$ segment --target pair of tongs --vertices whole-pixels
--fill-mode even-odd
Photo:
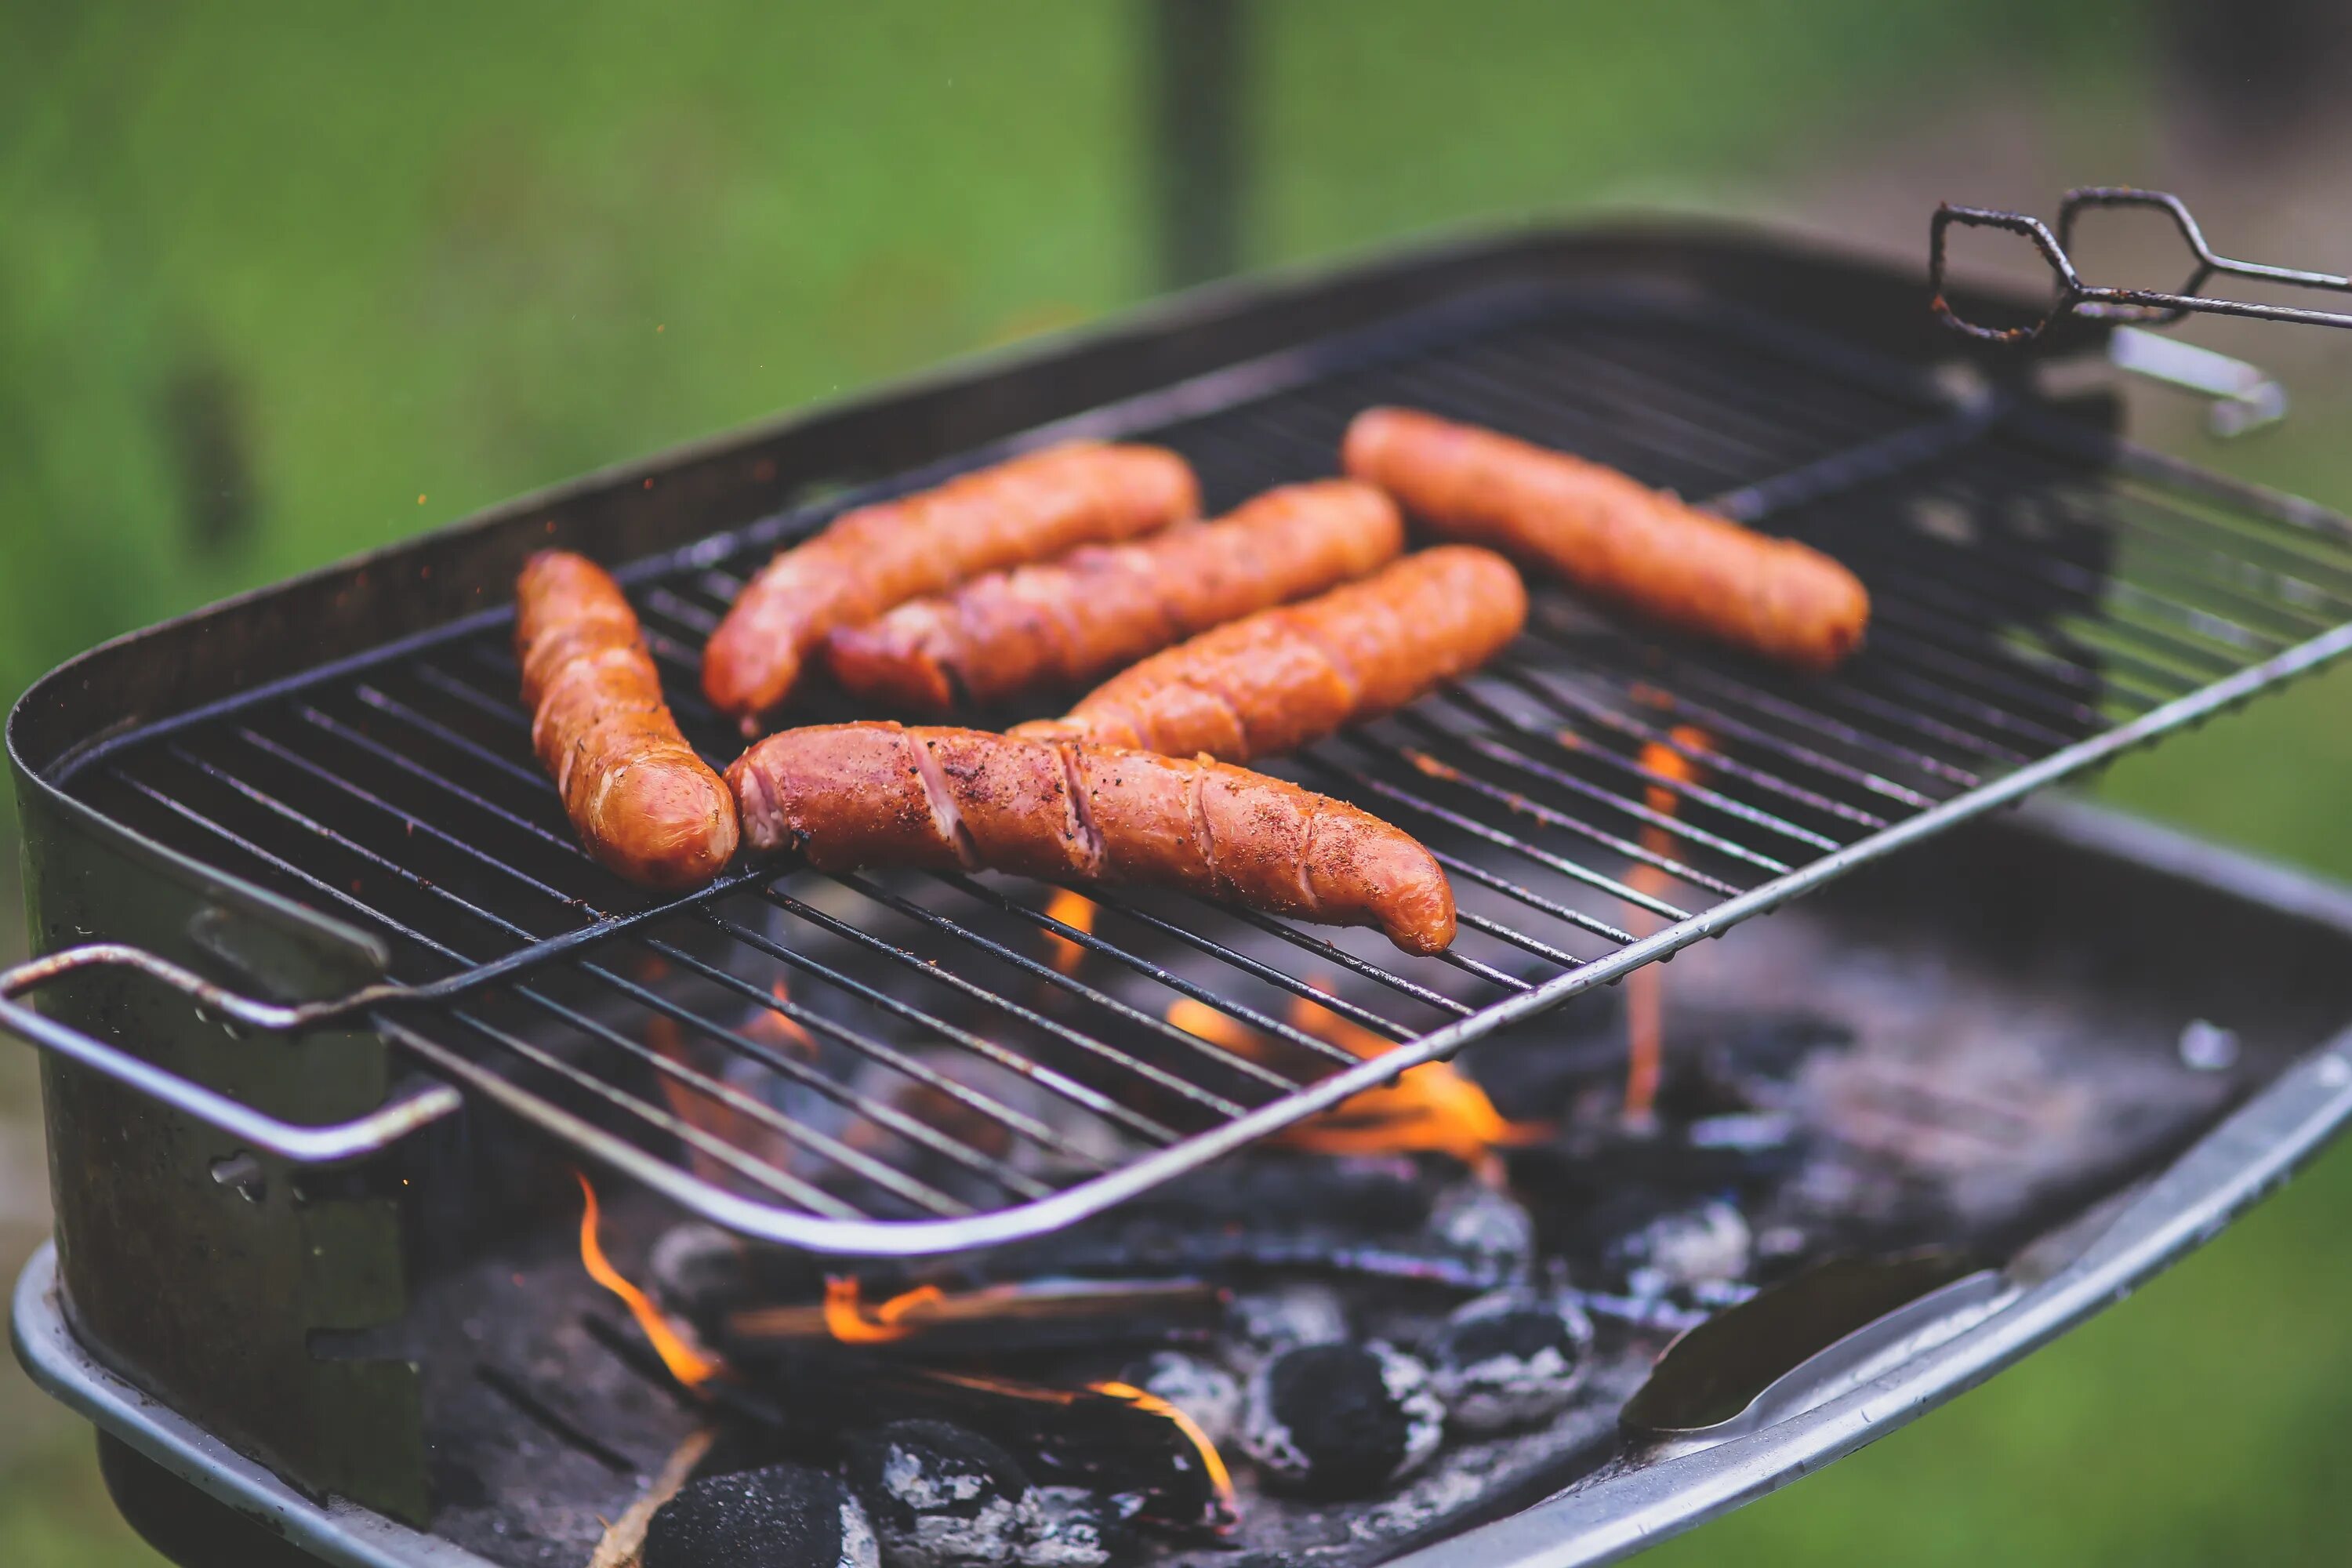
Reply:
[[[2031,345],[2068,317],[2147,327],[2173,325],[2193,312],[2352,329],[2352,313],[2319,310],[2204,295],[2199,292],[2216,275],[2339,293],[2352,293],[2352,278],[2238,260],[2216,255],[2184,204],[2172,195],[2127,187],[2086,187],[2068,192],[2061,204],[2056,231],[2032,215],[1948,204],[1939,206],[1931,222],[1930,270],[1934,311],[1946,327],[1977,341],[2005,345]],[[1948,237],[1954,226],[2002,230],[2028,237],[2051,268],[2057,287],[2054,302],[2039,319],[2022,326],[2000,328],[1966,320],[1950,305],[1946,289]],[[2168,215],[2194,259],[2194,267],[2178,293],[2086,284],[2068,254],[2078,219],[2085,211],[2118,207],[2147,207]]]

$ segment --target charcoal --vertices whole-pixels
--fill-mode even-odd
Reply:
[[[1118,1381],[1146,1392],[1184,1412],[1215,1446],[1223,1447],[1238,1433],[1244,1397],[1239,1382],[1227,1371],[1193,1356],[1172,1351],[1162,1351],[1129,1365],[1121,1372]]]
[[[1451,1314],[1424,1350],[1434,1390],[1445,1405],[1451,1425],[1463,1432],[1482,1436],[1547,1420],[1569,1405],[1581,1380],[1592,1336],[1591,1323],[1573,1298],[1506,1289],[1466,1303]]]
[[[1486,1262],[1496,1273],[1509,1278],[1523,1275],[1531,1265],[1536,1247],[1536,1224],[1525,1207],[1507,1194],[1481,1184],[1469,1182],[1446,1192],[1433,1206],[1428,1227],[1433,1237],[1447,1249]]]
[[[1251,1378],[1242,1443],[1269,1488],[1321,1499],[1360,1498],[1381,1491],[1426,1463],[1442,1441],[1445,1415],[1422,1363],[1381,1342],[1308,1345],[1272,1357]]]
[[[1618,1241],[1608,1252],[1608,1262],[1622,1274],[1634,1295],[1653,1296],[1745,1279],[1753,1260],[1753,1240],[1749,1225],[1737,1208],[1718,1200],[1662,1215]]]
[[[791,1464],[694,1479],[652,1516],[642,1549],[643,1568],[877,1568],[877,1542],[859,1502],[834,1475]]]
[[[1325,1285],[1297,1283],[1235,1296],[1228,1311],[1228,1352],[1245,1366],[1297,1347],[1344,1342],[1350,1336],[1346,1310],[1338,1294]]]
[[[884,1561],[893,1568],[988,1568],[1017,1562],[1038,1531],[1029,1478],[1011,1455],[976,1432],[940,1420],[904,1420],[850,1439],[850,1477],[869,1511]]]

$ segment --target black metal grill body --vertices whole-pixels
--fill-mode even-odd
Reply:
[[[1293,1021],[1301,1000],[1424,1056],[1450,1049],[1989,803],[2318,660],[2352,612],[2352,553],[2333,514],[2133,457],[1991,381],[1953,391],[1915,280],[1744,238],[1684,234],[1534,237],[1272,289],[1209,292],[1129,327],[531,498],[472,524],[107,646],[37,685],[9,722],[38,944],[124,940],[247,992],[330,997],[378,973],[430,994],[292,1039],[243,1037],[177,996],[79,978],[46,999],[58,1020],[136,1044],[149,1062],[286,1121],[331,1121],[373,1105],[398,1067],[426,1067],[739,1229],[854,1252],[971,1246],[1059,1223],[1337,1099],[1383,1072]],[[1449,861],[1468,915],[1454,954],[1410,963],[1361,941],[1115,893],[1091,935],[1042,915],[1034,890],[982,879],[736,877],[685,905],[647,907],[577,857],[521,742],[502,602],[522,556],[554,542],[624,566],[690,730],[716,753],[727,743],[688,696],[698,638],[763,553],[863,494],[898,492],[1053,432],[1160,438],[1187,452],[1220,508],[1265,484],[1329,471],[1346,416],[1373,401],[1416,403],[1572,447],[1852,559],[1880,600],[1871,649],[1838,681],[1814,686],[1601,621],[1562,597],[1540,599],[1532,636],[1496,673],[1298,761],[1296,773],[1423,833]],[[533,1155],[449,1119],[382,1161],[308,1172],[82,1068],[52,1061],[47,1078],[65,1291],[90,1341],[139,1380],[310,1484],[420,1519],[426,1497],[411,1378],[365,1332],[397,1318],[404,1273],[497,1233]],[[1167,1021],[1179,1003],[1208,1007],[1266,1042],[1243,1053]],[[756,1093],[709,1066],[709,1049],[763,1074]],[[1670,776],[1645,745],[1678,751],[1697,782]],[[749,1133],[711,1133],[714,1107]]]
[[[1986,1018],[2055,1019],[2110,1050],[2104,1068],[2067,1068],[2113,1089],[2123,1061],[2204,1096],[2187,1121],[2148,1132],[2097,1181],[2052,1192],[2034,1210],[2048,1234],[2015,1257],[1993,1296],[1914,1329],[1917,1342],[1860,1391],[1814,1385],[1819,1406],[1712,1447],[1618,1454],[1587,1442],[1561,1455],[1548,1484],[1497,1493],[1403,1540],[1377,1534],[1320,1558],[1352,1568],[1411,1549],[1420,1568],[1600,1563],[1786,1483],[1956,1394],[2104,1306],[2219,1230],[2336,1131],[2351,1110],[2352,893],[2072,803],[2048,802],[1953,835],[1849,879],[1754,935],[1862,955],[1865,967],[1906,950],[1945,967]],[[474,1530],[460,1531],[446,1506],[426,1532],[406,1529],[373,1510],[318,1504],[220,1441],[202,1406],[155,1400],[99,1363],[64,1319],[55,1268],[45,1255],[18,1285],[16,1331],[19,1352],[42,1385],[95,1421],[116,1444],[107,1472],[128,1513],[176,1561],[207,1564],[253,1534],[224,1523],[234,1511],[310,1558],[342,1568],[477,1568],[506,1559],[478,1521],[488,1500],[473,1498]],[[564,1504],[584,1516],[614,1518],[640,1483],[557,1446],[549,1431],[512,1414],[513,1431],[476,1431],[475,1444],[511,1448],[545,1493],[524,1519]],[[606,1380],[569,1354],[532,1372],[532,1359],[499,1363],[533,1376],[603,1440],[650,1466],[692,1418],[655,1397],[667,1424],[582,1401]],[[2242,1053],[2234,1074],[2188,1073],[2174,1058],[2174,1040],[2191,1018],[2233,1029]],[[550,1298],[532,1297],[542,1315],[499,1328],[495,1342],[561,1341]],[[464,1374],[486,1346],[457,1340],[414,1348]],[[1605,1434],[1617,1395],[1593,1393],[1587,1427]],[[1821,1005],[1855,984],[1851,970],[1822,981]],[[1543,1490],[1573,1480],[1575,1489],[1512,1516]],[[158,1469],[124,1463],[133,1450]]]

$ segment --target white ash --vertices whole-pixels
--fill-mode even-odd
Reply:
[[[1433,1389],[1446,1405],[1452,1424],[1462,1432],[1486,1435],[1549,1419],[1571,1403],[1581,1382],[1592,1335],[1590,1320],[1572,1297],[1507,1289],[1475,1300],[1452,1313],[1426,1348]]]
[[[1240,1444],[1271,1488],[1332,1499],[1372,1495],[1426,1464],[1442,1442],[1445,1414],[1422,1362],[1380,1341],[1301,1346],[1267,1360],[1252,1377]]]
[[[1197,1357],[1175,1351],[1160,1351],[1128,1366],[1119,1379],[1179,1408],[1200,1427],[1212,1445],[1222,1448],[1238,1433],[1244,1399],[1240,1383],[1231,1373]]]
[[[1010,1456],[979,1435],[940,1421],[901,1421],[852,1442],[851,1474],[867,1506],[884,1562],[891,1568],[973,1568],[1013,1563],[1036,1532],[1028,1478]]]
[[[1433,1205],[1429,1223],[1430,1233],[1450,1247],[1490,1261],[1511,1274],[1523,1270],[1534,1255],[1536,1237],[1534,1220],[1524,1206],[1507,1194],[1479,1183],[1468,1183],[1447,1191]]]
[[[885,1568],[1102,1568],[1111,1561],[1123,1522],[1113,1505],[1081,1489],[1036,1487],[1010,1455],[980,1435],[941,1421],[907,1420],[852,1443],[851,1471],[871,1510]]]
[[[1707,1283],[1738,1281],[1751,1268],[1753,1247],[1750,1226],[1736,1208],[1722,1201],[1709,1201],[1691,1209],[1664,1215],[1624,1240],[1620,1248],[1630,1289],[1638,1296],[1655,1296]]]
[[[1228,1308],[1223,1345],[1228,1361],[1245,1373],[1269,1357],[1301,1346],[1343,1342],[1350,1337],[1346,1310],[1337,1291],[1320,1284],[1293,1284],[1273,1289],[1237,1295]]]
[[[1101,1499],[1085,1489],[1037,1487],[1031,1491],[1032,1531],[1028,1543],[1019,1552],[1018,1562],[1024,1568],[1103,1568],[1118,1552],[1121,1522]]]

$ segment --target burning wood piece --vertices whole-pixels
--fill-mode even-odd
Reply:
[[[1176,1530],[1223,1530],[1236,1517],[1230,1478],[1213,1445],[1188,1416],[1142,1390],[1114,1383],[1073,1389],[881,1362],[835,1347],[822,1352],[789,1351],[745,1373],[803,1436],[826,1428],[845,1434],[901,1421],[941,1422],[979,1434],[1013,1457],[1039,1481],[1135,1500],[1135,1519]]]
[[[927,1357],[1016,1353],[1031,1350],[1142,1345],[1210,1337],[1223,1315],[1224,1293],[1214,1286],[1190,1279],[1133,1280],[1035,1279],[952,1293],[928,1283],[873,1303],[864,1301],[858,1278],[829,1279],[822,1304],[770,1306],[734,1311],[726,1321],[731,1340],[789,1343],[830,1340],[867,1348],[893,1347]]]
[[[1243,1389],[1234,1375],[1219,1366],[1177,1351],[1160,1351],[1121,1370],[1119,1383],[1139,1389],[1184,1412],[1212,1445],[1223,1447],[1238,1436],[1243,1408]]]
[[[619,1519],[610,1523],[587,1568],[642,1568],[641,1552],[650,1522],[656,1511],[674,1499],[711,1450],[717,1434],[709,1427],[691,1433],[673,1452],[646,1489]]]
[[[1120,1533],[1118,1520],[1085,1495],[1036,1487],[1014,1457],[977,1433],[944,1421],[914,1419],[897,1422],[851,1441],[849,1468],[855,1485],[872,1510],[884,1561],[892,1568],[1092,1568],[1109,1561]]]
[[[837,1478],[822,1470],[789,1464],[697,1479],[655,1512],[645,1534],[641,1568],[879,1568],[882,1557],[864,1508]]]
[[[1581,1382],[1593,1332],[1590,1320],[1572,1298],[1507,1289],[1472,1301],[1454,1310],[1425,1348],[1433,1390],[1444,1403],[1452,1424],[1461,1431],[1482,1436],[1547,1420],[1568,1406]]]
[[[1353,1344],[1310,1345],[1277,1355],[1259,1368],[1251,1380],[1241,1444],[1270,1487],[1325,1500],[1364,1496],[1383,1490],[1426,1463],[1442,1442],[1446,1412],[1430,1385],[1428,1369],[1418,1360],[1377,1341]]]
[[[1394,1279],[1475,1292],[1510,1282],[1521,1270],[1503,1238],[1499,1215],[1479,1222],[1467,1209],[1439,1226],[1438,1208],[1471,1184],[1447,1179],[1450,1172],[1407,1156],[1333,1157],[1279,1151],[1255,1151],[1193,1173],[1054,1237],[992,1250],[980,1267],[999,1278],[1179,1276],[1207,1279],[1280,1273]]]

